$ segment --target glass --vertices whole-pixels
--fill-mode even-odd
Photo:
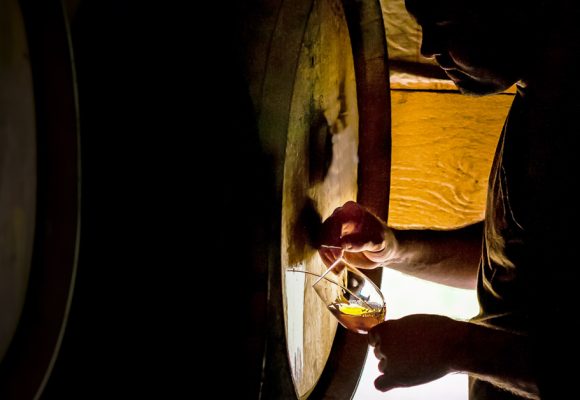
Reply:
[[[342,251],[340,256],[321,276],[310,272],[292,269],[296,272],[301,272],[317,277],[312,287],[331,313],[335,316],[341,325],[350,330],[358,333],[365,334],[374,326],[384,321],[386,313],[386,306],[382,292],[368,277],[353,266],[349,265]]]

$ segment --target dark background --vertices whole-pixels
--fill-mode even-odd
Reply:
[[[126,0],[81,1],[71,22],[80,111],[82,171],[81,236],[77,281],[69,321],[57,362],[41,399],[138,398],[211,398],[231,395],[240,398],[255,398],[256,364],[260,362],[261,329],[255,320],[261,316],[266,287],[253,267],[267,241],[270,211],[273,197],[268,157],[261,153],[243,65],[245,56],[242,5],[227,1],[202,10],[197,2],[159,2],[155,4]]]

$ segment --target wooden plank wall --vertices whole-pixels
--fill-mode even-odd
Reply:
[[[456,92],[442,92],[411,90],[392,90],[392,128],[393,140],[392,161],[393,165],[392,172],[389,225],[401,229],[418,228],[448,229],[473,223],[483,219],[489,171],[501,130],[513,98],[513,94],[503,94],[477,98],[464,96]]]

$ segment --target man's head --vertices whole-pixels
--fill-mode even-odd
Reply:
[[[463,93],[475,95],[484,95],[503,91],[524,77],[527,64],[531,59],[530,40],[529,24],[521,21],[520,11],[515,5],[516,0],[493,0],[489,1],[475,0],[406,0],[407,9],[421,26],[423,31],[422,54],[427,57],[433,57]],[[509,8],[505,3],[513,4]]]

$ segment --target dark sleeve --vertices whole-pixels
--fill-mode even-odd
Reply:
[[[573,320],[578,310],[580,291],[580,208],[577,188],[580,182],[580,106],[572,91],[568,95],[540,100],[535,104],[530,113],[528,129],[530,146],[525,150],[529,161],[527,165],[525,197],[518,199],[524,209],[525,241],[525,264],[531,267],[525,271],[529,285],[525,295],[530,303],[530,333],[532,357],[542,399],[563,398],[577,390],[572,368],[567,367],[578,350],[578,337],[575,333]]]

